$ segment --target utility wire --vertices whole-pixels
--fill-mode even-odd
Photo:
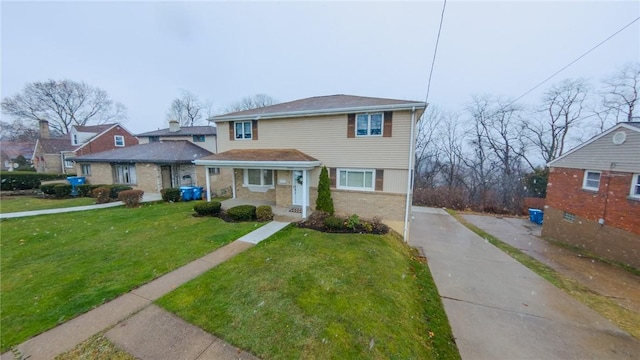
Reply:
[[[590,53],[618,34],[627,28],[640,19],[640,17],[637,17],[629,23],[605,39],[593,47],[565,66],[551,75],[541,82],[536,85],[532,88],[505,106],[508,107],[512,105],[554,77],[558,74],[566,69]]]
[[[430,71],[428,79],[427,90],[425,98],[425,103],[428,104],[428,100],[430,91],[430,87],[436,58],[438,47],[440,37],[443,23],[445,10],[446,8],[447,0],[444,0],[442,9],[440,22],[436,40],[432,62]]]

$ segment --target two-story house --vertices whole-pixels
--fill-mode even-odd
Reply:
[[[73,126],[68,135],[51,139],[48,121],[42,119],[39,123],[40,129],[40,136],[36,143],[31,161],[37,172],[52,173],[66,173],[74,171],[74,160],[76,156],[84,155],[116,148],[121,148],[138,144],[138,139],[119,123],[88,126]]]
[[[180,127],[177,121],[169,121],[169,128],[138,134],[140,145],[79,156],[75,159],[78,174],[85,177],[90,184],[117,184],[128,185],[149,193],[158,193],[163,189],[174,187],[197,185],[194,160],[214,153],[216,146],[216,128],[211,126]]]
[[[627,122],[618,124],[549,163],[550,170],[548,183],[542,235],[580,247],[599,256],[640,268],[640,122]]]
[[[303,218],[314,208],[321,166],[326,166],[330,174],[332,193],[336,213],[344,215],[356,214],[364,218],[379,217],[396,231],[406,234],[412,196],[412,170],[417,122],[426,108],[425,102],[341,95],[308,98],[261,108],[220,115],[208,119],[229,134],[218,138],[218,154],[196,160],[195,164],[205,168],[202,174],[220,171],[231,172],[231,191],[234,198],[265,201],[279,207],[299,208]],[[212,187],[211,177],[205,175],[206,188]]]

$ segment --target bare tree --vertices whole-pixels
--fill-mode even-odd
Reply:
[[[426,186],[431,187],[435,186],[435,178],[438,173],[440,151],[438,146],[434,143],[437,135],[437,130],[445,115],[444,112],[435,106],[429,106],[423,115],[418,125],[418,129],[416,137],[415,166],[416,171],[415,184],[416,187],[422,187]]]
[[[83,82],[76,82],[69,80],[49,80],[45,82],[36,82],[27,84],[21,93],[3,99],[1,104],[3,113],[14,117],[16,121],[24,121],[32,123],[35,128],[39,120],[47,120],[52,130],[66,135],[72,126],[76,125],[81,126],[90,123],[99,124],[126,119],[126,107],[122,104],[111,100],[103,89],[91,86]]]
[[[196,95],[188,91],[183,91],[180,97],[173,100],[167,114],[167,120],[177,120],[181,126],[194,126],[199,124],[205,109],[205,104],[202,103]]]
[[[239,101],[226,108],[226,112],[234,112],[264,107],[276,104],[279,102],[267,94],[257,94],[252,96],[247,96],[243,98]]]
[[[0,121],[0,139],[4,141],[35,141],[39,136],[39,129],[19,121],[10,122]]]
[[[605,109],[615,118],[615,122],[624,121],[633,121],[635,108],[638,104],[640,88],[640,61],[633,63],[628,63],[623,66],[614,74],[603,81],[605,91],[603,95],[603,104]]]
[[[548,162],[560,156],[564,153],[569,139],[568,135],[584,117],[585,104],[589,91],[589,86],[584,79],[566,80],[552,86],[544,95],[542,99],[542,112],[546,113],[546,120],[533,121],[529,120],[522,122],[527,131],[526,136],[530,142],[537,150],[544,161]]]

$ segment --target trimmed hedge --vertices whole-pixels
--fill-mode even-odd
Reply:
[[[30,172],[23,172],[14,171],[10,172],[0,172],[0,190],[4,191],[38,189],[41,184],[42,175],[46,175]]]
[[[93,190],[92,193],[92,198],[93,196],[96,200],[97,205],[98,204],[107,203],[111,200],[109,195],[111,190],[108,186],[102,186],[104,187],[99,187]]]
[[[257,207],[256,212],[256,217],[258,221],[262,222],[269,221],[273,220],[273,212],[271,206],[267,205],[262,205]]]
[[[55,191],[54,186],[58,184],[55,183],[50,183],[52,184],[46,184],[40,185],[40,187],[39,188],[42,193],[46,195],[55,195]]]
[[[235,207],[230,208],[225,212],[229,217],[235,221],[248,221],[256,219],[256,207],[252,205],[240,205]]]
[[[122,185],[110,185],[110,190],[109,197],[112,199],[117,199],[119,198],[118,194],[122,191],[132,190],[134,189],[130,186]]]
[[[168,202],[179,202],[181,199],[181,193],[179,188],[166,188],[168,189],[163,189],[161,190],[161,194],[163,201]]]
[[[127,208],[134,208],[139,206],[142,200],[145,191],[139,190],[123,190],[118,193],[118,200],[122,201]]]
[[[196,213],[202,216],[214,216],[219,214],[221,209],[221,203],[217,201],[208,202],[202,201],[195,204],[193,208]]]
[[[67,184],[58,183],[53,186],[54,193],[56,198],[66,198],[70,196],[71,195],[72,187],[71,185]]]

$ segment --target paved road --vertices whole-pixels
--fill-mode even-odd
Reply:
[[[480,237],[471,232],[441,209],[434,209],[414,207],[410,239],[410,245],[422,247],[442,299],[462,359],[638,359],[640,355],[640,341],[619,329],[597,313],[555,287]]]

